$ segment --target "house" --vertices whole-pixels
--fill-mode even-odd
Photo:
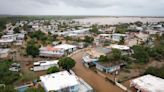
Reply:
[[[95,66],[95,62],[99,60],[96,58],[94,58],[89,55],[84,55],[82,58],[82,62],[85,66],[89,68],[89,67],[94,66]]]
[[[120,69],[123,64],[115,64],[108,62],[95,62],[96,66],[96,69],[103,72],[108,73],[110,73],[120,70]]]
[[[73,72],[71,73],[67,71],[63,71],[59,72],[47,75],[41,76],[40,75],[41,84],[45,90],[47,92],[93,92],[93,89],[84,81],[80,78],[77,77]]]
[[[14,40],[12,39],[0,39],[0,46],[3,47],[11,46],[13,44]]]
[[[23,42],[25,35],[24,33],[20,33],[18,34],[4,35],[1,37],[0,41],[0,45],[3,46],[9,46],[13,44],[14,43],[16,45],[22,45],[23,43]]]
[[[25,34],[23,33],[19,33],[21,34],[15,34],[16,38],[15,45],[23,45],[24,37],[25,39]]]
[[[78,48],[74,45],[64,44],[59,44],[61,45],[52,46],[42,47],[38,50],[40,50],[40,54],[38,55],[45,57],[61,57],[65,55],[67,55],[71,53],[77,49]]]
[[[90,49],[87,51],[86,52],[82,58],[82,61],[85,66],[89,68],[90,67],[95,66],[95,62],[97,62],[99,57],[102,55],[105,55],[111,51],[111,50],[107,48],[97,47],[98,48],[94,48]]]
[[[111,34],[111,40],[114,41],[118,42],[123,38],[121,37],[126,37],[126,34],[122,34],[114,33],[115,34]]]
[[[10,49],[4,49],[0,48],[0,58],[7,58],[9,55]]]
[[[113,49],[117,49],[121,51],[123,55],[127,54],[131,54],[131,50],[129,46],[123,45],[112,44],[112,45],[106,47],[106,48]]]
[[[135,87],[133,88],[137,89],[137,92],[164,92],[164,79],[151,75],[147,74],[149,75],[145,75],[138,78],[134,79],[130,81],[130,87]]]
[[[34,61],[32,70],[34,71],[38,71],[47,70],[49,68],[54,66],[59,67],[58,64],[58,60],[48,61],[44,60],[46,61],[41,61],[35,62]]]
[[[58,41],[53,41],[52,44],[54,46],[58,45],[62,42]]]

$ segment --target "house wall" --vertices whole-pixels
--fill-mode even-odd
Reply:
[[[54,66],[59,67],[57,64],[52,64],[54,65],[50,65],[40,66],[35,66],[33,67],[33,71],[38,71],[47,70],[49,68]]]
[[[8,53],[1,53],[0,56],[0,58],[6,58],[8,55]]]
[[[100,71],[108,73],[111,73],[115,71],[120,69],[120,66],[118,65],[110,67],[105,67],[99,64],[96,64],[96,69],[98,69]]]
[[[96,68],[101,71],[103,71],[104,68],[105,67],[99,64],[96,64]]]

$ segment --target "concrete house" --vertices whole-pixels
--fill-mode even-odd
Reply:
[[[38,50],[40,50],[40,56],[47,57],[63,57],[61,56],[67,55],[71,53],[77,49],[78,48],[74,45],[64,44],[59,44],[61,45],[57,45],[52,47],[53,46],[42,47]]]
[[[59,67],[58,64],[58,60],[47,61],[45,60],[46,61],[42,61],[34,62],[33,64],[33,68],[30,69],[34,71],[38,71],[47,70],[49,68],[54,66]]]
[[[9,55],[10,49],[4,49],[0,48],[0,58],[7,58]]]
[[[151,75],[147,74],[149,75],[145,75],[137,78],[130,81],[130,87],[134,87],[137,91],[138,92],[164,92],[164,85],[163,87],[164,83],[164,79]]]
[[[62,71],[60,72],[59,72],[47,75],[41,76],[40,75],[41,84],[45,90],[47,92],[93,92],[93,91],[92,87],[85,82],[85,81],[80,78],[79,78],[73,73],[74,72],[70,73],[67,71]]]
[[[114,41],[119,42],[120,41],[122,37],[126,37],[126,34],[122,34],[114,33],[115,34],[111,34],[111,40]]]

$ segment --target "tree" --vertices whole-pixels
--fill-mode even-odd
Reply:
[[[84,41],[84,42],[91,43],[95,40],[94,39],[93,37],[85,36]]]
[[[68,57],[64,57],[58,60],[60,61],[58,62],[60,67],[61,67],[66,70],[69,70],[74,67],[76,63],[72,58]]]
[[[107,56],[102,55],[99,57],[99,61],[102,62],[107,62],[109,60]]]
[[[139,63],[147,63],[149,60],[149,56],[147,51],[146,51],[144,46],[138,45],[133,46],[132,48],[134,52],[133,57],[136,58]]]
[[[125,41],[125,39],[122,35],[121,38],[119,42],[120,45],[124,45]]]
[[[19,27],[17,27],[13,29],[14,33],[20,33],[20,31]]]
[[[121,58],[121,51],[117,49],[112,49],[112,53],[111,51],[112,55],[112,59],[115,61],[119,61]]]
[[[116,26],[116,30],[115,33],[125,34],[125,32],[129,31],[127,29],[129,24],[125,23],[123,24],[121,24]]]
[[[98,34],[99,33],[97,25],[92,25],[92,27],[89,31],[92,33]]]
[[[39,55],[39,47],[34,44],[28,44],[26,48],[26,51],[27,55],[31,55],[31,56],[35,57]]]
[[[149,74],[159,77],[164,78],[164,73],[163,69],[164,71],[164,66],[160,67],[162,68],[151,67],[147,68],[145,72],[145,74]]]
[[[136,21],[134,24],[139,27],[140,27],[144,24],[140,21]]]
[[[49,74],[59,72],[59,68],[55,66],[52,67],[51,67],[47,70],[47,74]]]
[[[11,65],[12,61],[8,61],[4,60],[6,61],[0,61],[0,84],[7,84],[5,85],[11,84],[17,80],[18,80],[20,76],[19,77],[19,73],[10,71],[9,69]]]

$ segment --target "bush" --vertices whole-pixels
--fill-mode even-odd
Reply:
[[[85,36],[84,41],[84,42],[91,43],[95,40],[94,39],[93,37]]]
[[[45,92],[45,90],[44,89],[40,87],[41,88],[29,88],[24,92]]]
[[[39,55],[39,47],[35,46],[37,45],[32,44],[31,45],[27,45],[26,51],[27,55],[31,55],[31,56],[35,57]]]
[[[60,59],[59,60],[59,66],[66,70],[69,70],[74,67],[76,63],[72,58],[68,57],[64,57]]]
[[[14,88],[14,87],[10,85],[6,85],[5,87],[0,87],[0,92],[17,92]]]
[[[160,68],[150,67],[146,69],[145,74],[149,74],[159,77],[164,78],[164,66]]]
[[[47,70],[47,74],[49,74],[59,72],[59,68],[55,66],[52,67],[51,67]]]

